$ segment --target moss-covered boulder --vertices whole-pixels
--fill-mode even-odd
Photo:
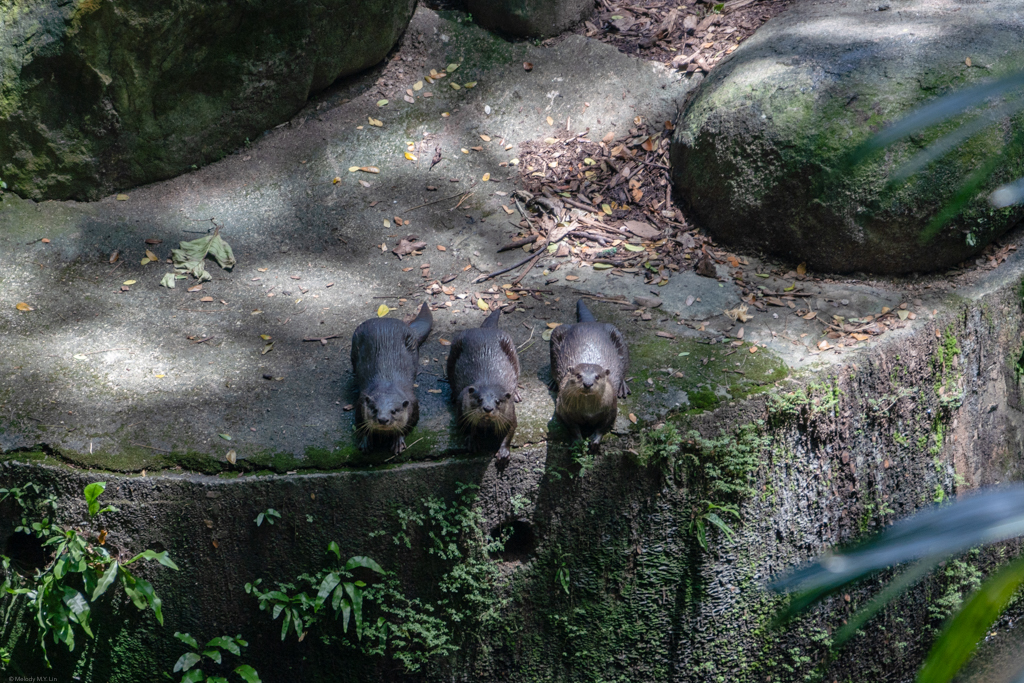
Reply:
[[[595,3],[591,0],[466,0],[467,9],[481,26],[513,35],[527,37],[543,37],[555,35],[586,19],[593,13]]]
[[[850,171],[841,168],[849,152],[882,128],[941,95],[1018,70],[1024,62],[1024,15],[1017,0],[976,3],[947,0],[824,0],[798,3],[768,23],[711,72],[684,113],[672,146],[673,181],[701,223],[725,241],[766,251],[826,270],[898,273],[939,269],[969,258],[1020,219],[1021,209],[994,210],[986,202],[987,193],[1001,182],[1024,175],[1024,153],[1010,149],[1014,132],[1024,129],[1024,119],[1019,116],[991,126],[902,184],[889,185],[891,173],[930,143],[951,132],[965,117],[946,122],[891,147]],[[926,243],[921,233],[969,176],[986,161],[1006,152],[1009,156],[960,215]]]
[[[20,2],[0,2],[0,176],[17,194],[36,199],[93,199],[116,189],[165,178],[215,158],[295,114],[315,92],[342,76],[360,71],[382,60],[411,20],[416,0],[246,0],[176,0],[160,3],[135,0],[27,0]]]

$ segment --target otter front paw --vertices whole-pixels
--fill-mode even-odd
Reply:
[[[364,434],[364,436],[359,440],[358,444],[358,448],[363,452],[367,452],[370,448],[370,439],[369,434]]]
[[[617,391],[618,398],[626,398],[631,393],[629,388],[626,383],[624,378],[620,380]]]
[[[497,464],[502,464],[506,463],[510,460],[511,454],[510,450],[506,445],[502,445],[497,452],[495,456]]]
[[[514,390],[513,395],[513,401],[517,403],[521,402],[522,398],[518,388]]]
[[[598,452],[602,435],[599,431],[595,431],[589,440],[588,447],[588,451],[590,454],[594,454]]]
[[[391,450],[394,455],[401,454],[406,448],[404,436],[399,436],[393,441]]]

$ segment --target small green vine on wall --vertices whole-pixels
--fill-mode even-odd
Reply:
[[[711,527],[717,528],[729,538],[735,535],[730,523],[741,522],[740,506],[743,501],[754,495],[753,478],[761,463],[761,453],[768,446],[770,439],[760,434],[761,423],[752,423],[741,426],[732,434],[723,432],[716,438],[709,439],[692,430],[684,438],[673,424],[667,423],[657,430],[641,433],[641,442],[636,459],[642,466],[660,466],[668,477],[684,480],[695,501],[691,511],[690,531],[703,550],[708,550],[707,536]]]

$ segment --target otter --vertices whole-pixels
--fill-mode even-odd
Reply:
[[[418,422],[419,412],[418,402],[414,387],[418,370],[419,348],[429,335],[433,321],[429,306],[424,303],[415,319],[408,324],[394,318],[375,318],[362,322],[353,333],[351,355],[358,395],[356,406],[356,429],[361,438],[358,446],[364,451],[368,450],[373,437],[391,437],[391,452],[397,455],[405,449],[405,437]]]
[[[479,328],[461,331],[453,341],[447,363],[447,373],[456,410],[459,426],[469,431],[469,447],[475,451],[480,433],[488,433],[502,439],[495,457],[500,464],[510,459],[510,447],[517,424],[514,403],[522,401],[517,388],[520,371],[519,359],[513,341],[508,333],[497,327],[501,309],[496,309]]]
[[[574,440],[582,440],[584,429],[591,434],[589,448],[594,452],[604,434],[611,430],[617,415],[617,399],[626,397],[630,392],[625,380],[629,359],[628,349],[623,336],[613,324],[598,323],[581,298],[577,303],[577,324],[559,326],[553,330],[550,339],[551,373],[557,388],[556,416],[571,430]]]

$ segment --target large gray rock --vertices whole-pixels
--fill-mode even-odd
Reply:
[[[555,35],[586,19],[594,12],[594,0],[466,0],[467,9],[478,23],[486,28],[513,35],[528,37],[543,37]]]
[[[168,177],[215,158],[294,114],[312,94],[339,78],[378,63],[393,46],[411,19],[416,0],[247,0],[180,0],[166,4],[139,0],[32,0],[0,8],[0,177],[16,192],[30,198],[92,199],[113,190]]]
[[[989,128],[903,185],[886,188],[890,173],[930,142],[951,131],[957,122],[943,124],[888,149],[849,173],[838,168],[848,151],[921,104],[974,83],[1014,72],[1024,64],[1024,11],[1018,0],[891,0],[818,0],[801,2],[769,22],[713,71],[685,112],[672,145],[673,180],[703,225],[727,242],[763,250],[832,271],[910,272],[941,268],[970,257],[1020,219],[1021,209],[993,210],[984,198],[997,183],[1024,175],[1024,153],[1014,152],[957,218],[926,245],[920,242],[921,231],[973,171],[1008,147],[1014,128],[1021,130],[1021,117]]]

